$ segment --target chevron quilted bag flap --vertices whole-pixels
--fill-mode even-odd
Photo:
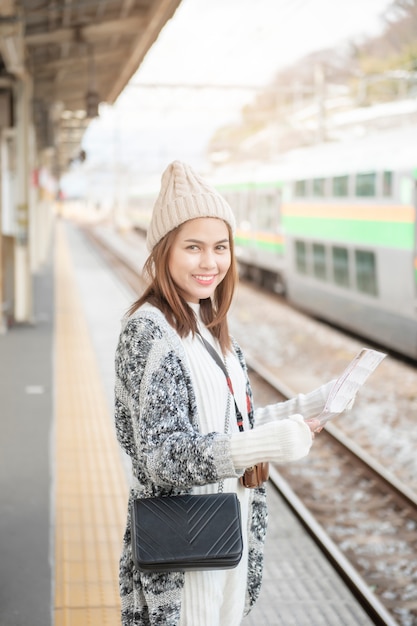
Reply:
[[[227,569],[237,566],[241,558],[243,546],[241,528],[240,505],[236,493],[216,493],[203,495],[184,495],[137,499],[133,501],[131,512],[132,524],[132,544],[133,558],[136,568],[141,571],[152,571],[156,572],[196,570]]]

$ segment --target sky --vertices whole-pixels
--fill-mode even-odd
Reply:
[[[204,151],[211,136],[217,128],[239,119],[243,105],[252,101],[258,89],[268,84],[277,72],[312,51],[335,46],[346,40],[378,32],[382,26],[381,16],[392,0],[183,0],[173,18],[167,23],[134,76],[113,107],[101,104],[99,117],[92,122],[83,139],[83,146],[87,153],[87,161],[66,180],[67,184],[86,184],[85,177],[89,173],[90,184],[93,174],[105,165],[118,169],[119,184],[127,185],[132,178],[154,172],[161,172],[169,162],[175,159],[185,160],[197,168],[204,165]]]

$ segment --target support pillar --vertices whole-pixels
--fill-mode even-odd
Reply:
[[[30,127],[31,83],[30,78],[26,77],[18,82],[16,92],[17,148],[17,174],[16,197],[16,228],[15,251],[15,306],[14,317],[16,322],[33,322],[33,301],[29,246],[29,195],[30,173],[30,143],[29,139]]]

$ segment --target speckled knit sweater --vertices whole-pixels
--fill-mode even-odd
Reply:
[[[201,485],[237,475],[231,459],[229,436],[221,433],[199,434],[196,401],[182,343],[178,336],[158,310],[148,310],[144,313],[139,312],[124,321],[116,353],[115,419],[117,436],[120,444],[132,460],[132,470],[136,480],[129,497],[129,505],[132,498],[185,493],[189,492],[193,485]],[[168,573],[141,573],[134,568],[131,551],[130,518],[129,511],[120,564],[120,586],[123,626],[177,626],[180,618],[182,587],[184,583],[184,574],[176,572]],[[262,556],[266,527],[265,489],[254,490],[251,505],[252,517],[249,562],[248,604],[253,604],[258,596],[262,573]],[[237,348],[243,366],[243,358]]]
[[[181,596],[185,575],[177,572],[167,573],[142,573],[135,569],[132,561],[129,507],[132,498],[187,493],[195,485],[203,485],[238,475],[232,461],[229,435],[217,432],[203,435],[199,432],[196,399],[182,342],[158,309],[148,306],[123,321],[116,357],[115,417],[117,437],[122,447],[132,460],[134,484],[130,492],[127,523],[120,562],[120,588],[123,626],[179,626],[181,610]],[[248,548],[248,574],[246,612],[252,607],[258,596],[261,584],[267,512],[264,488],[251,490]],[[325,385],[318,392],[289,402],[287,407],[276,405],[259,411],[260,422],[265,423],[304,408],[306,417],[315,414],[322,406],[328,390]],[[234,343],[235,351],[246,375],[246,368],[240,348]],[[253,425],[253,411],[249,411],[249,422]],[[248,395],[252,397],[249,382],[246,376]]]

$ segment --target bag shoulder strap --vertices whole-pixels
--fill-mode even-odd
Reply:
[[[229,376],[229,375],[226,368],[224,363],[220,357],[218,353],[212,345],[198,332],[198,335],[205,347],[225,375],[228,380]]]
[[[238,427],[239,431],[243,432],[243,417],[238,407],[235,397],[231,379],[224,363],[220,357],[218,353],[210,343],[203,337],[199,331],[197,331],[198,336],[209,353],[219,367],[223,372],[225,376],[229,391],[233,398],[235,407],[236,417]]]

